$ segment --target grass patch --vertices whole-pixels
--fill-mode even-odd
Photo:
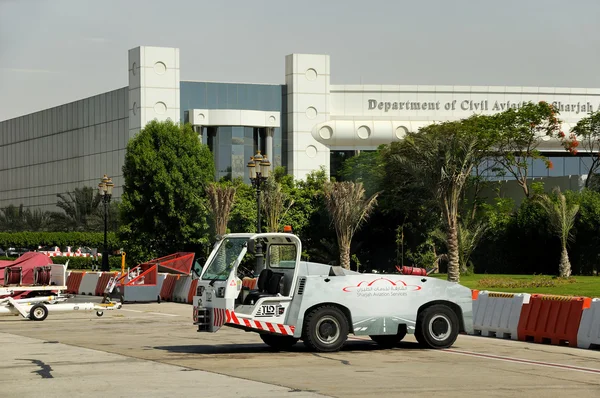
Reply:
[[[494,276],[489,276],[479,279],[477,285],[480,289],[503,288],[524,288],[522,289],[545,287],[555,287],[578,282],[574,277],[566,278],[555,277],[543,275],[533,275],[531,279],[518,279]]]
[[[567,278],[559,278],[554,276],[542,275],[503,275],[481,274],[475,274],[461,277],[460,284],[473,289],[513,293],[548,294],[600,298],[600,276],[578,276]],[[447,279],[447,274],[432,274],[431,276],[442,279]]]

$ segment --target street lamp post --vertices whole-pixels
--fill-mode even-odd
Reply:
[[[261,192],[264,184],[269,177],[271,164],[266,156],[262,156],[259,150],[256,155],[252,157],[247,165],[249,172],[249,177],[253,187],[256,189],[257,211],[257,233],[261,233]],[[257,268],[256,272],[259,272],[263,269],[264,257],[262,250],[262,246],[259,241],[256,246],[256,253],[255,253],[257,264]]]
[[[108,222],[107,224],[108,216],[108,205],[111,200],[114,184],[111,179],[105,174],[98,186],[100,196],[104,206],[104,246],[102,254],[102,264],[101,271],[110,271],[109,262],[109,255],[107,238]]]

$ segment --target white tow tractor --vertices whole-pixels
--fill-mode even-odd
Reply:
[[[446,348],[453,345],[459,333],[472,333],[472,291],[462,285],[422,275],[382,274],[359,273],[330,265],[301,261],[302,246],[299,237],[290,233],[262,233],[258,234],[227,234],[215,245],[199,277],[196,293],[193,300],[193,322],[200,332],[217,332],[223,325],[259,333],[266,345],[281,350],[289,348],[302,339],[305,345],[314,351],[329,352],[340,350],[347,340],[349,334],[369,336],[376,343],[389,347],[396,345],[407,333],[414,334],[420,344],[429,348]],[[256,248],[260,243],[265,260],[257,278],[254,271]]]
[[[7,296],[0,299],[0,315],[20,315],[27,320],[40,321],[45,320],[50,312],[85,311],[96,311],[96,315],[100,317],[105,310],[111,310],[120,309],[122,305],[120,302],[111,302],[108,296],[115,286],[116,278],[111,278],[107,285],[102,303],[85,302],[81,303],[65,303],[72,296],[65,296],[61,292],[67,289],[66,282],[66,273],[67,264],[54,264],[36,268],[36,279],[38,274],[37,270],[42,269],[45,276],[44,280],[45,284],[34,283],[33,285],[24,285],[20,284],[0,286],[0,297]],[[21,292],[30,292],[29,297],[18,299],[11,297]]]

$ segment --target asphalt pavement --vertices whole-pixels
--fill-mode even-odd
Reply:
[[[137,397],[175,397],[179,396],[224,397],[395,397],[399,396],[488,397],[536,396],[553,397],[600,397],[600,351],[589,350],[462,335],[450,350],[428,350],[420,348],[410,335],[394,349],[382,349],[365,337],[351,337],[342,352],[325,354],[309,352],[300,341],[290,352],[275,352],[262,343],[258,335],[226,327],[214,334],[197,332],[191,321],[192,309],[190,304],[164,303],[158,304],[125,304],[122,310],[106,311],[101,318],[90,312],[51,313],[44,322],[27,321],[19,317],[0,317],[0,343],[3,347],[0,377],[0,397],[23,397],[44,395]],[[96,298],[79,297],[76,301],[101,300]]]

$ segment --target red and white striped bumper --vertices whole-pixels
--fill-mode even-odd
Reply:
[[[284,335],[293,336],[295,328],[294,326],[268,322],[238,318],[234,311],[225,309],[213,308],[213,322],[214,326],[221,326],[224,324],[233,324],[247,327],[253,329]]]

